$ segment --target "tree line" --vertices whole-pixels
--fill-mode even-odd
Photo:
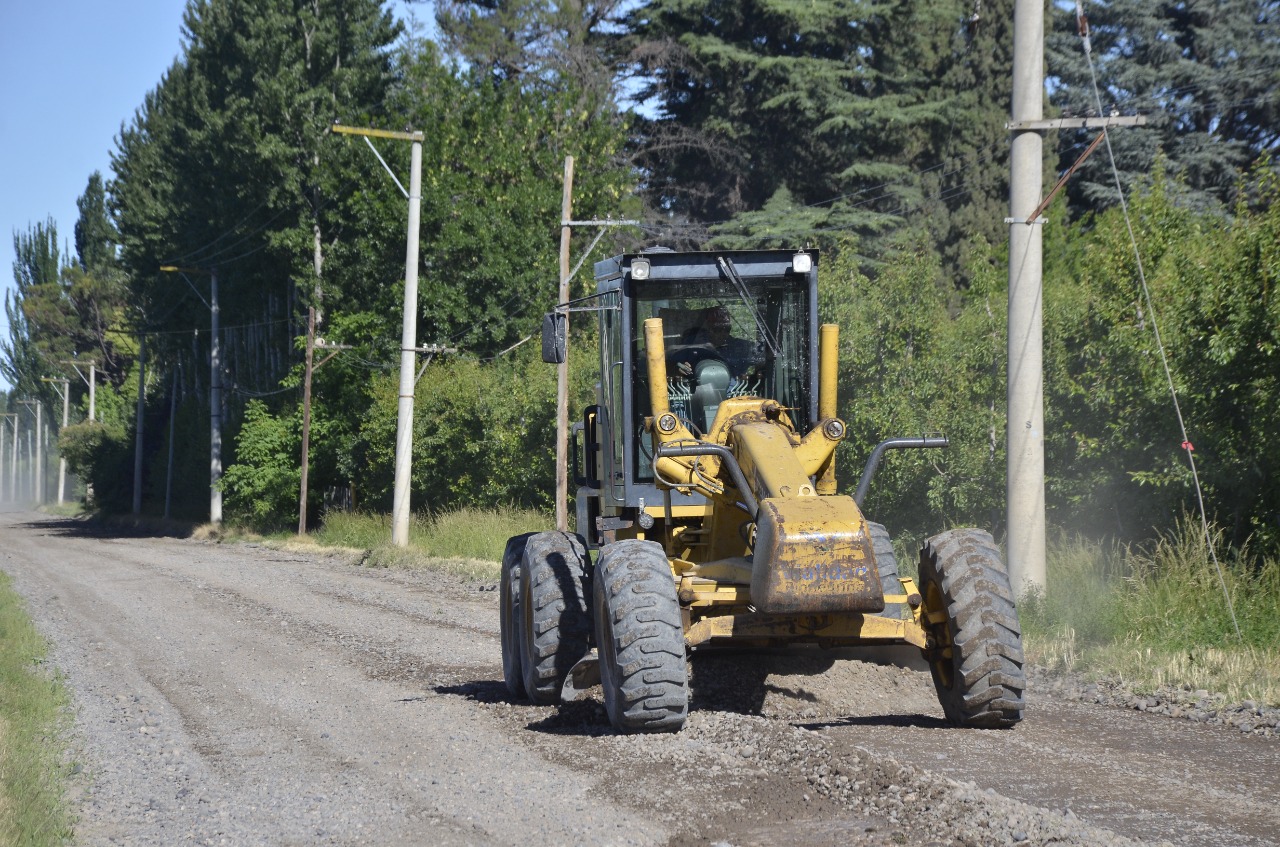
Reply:
[[[639,226],[607,230],[591,257],[656,243],[678,248],[820,246],[823,318],[842,323],[842,406],[856,446],[842,448],[843,478],[851,485],[865,450],[882,437],[944,430],[955,445],[944,454],[894,457],[867,505],[897,531],[924,532],[942,523],[1003,521],[1005,227],[1013,0],[596,0],[438,0],[433,39],[374,0],[190,0],[184,19],[182,52],[116,137],[111,177],[89,176],[68,256],[51,220],[14,234],[17,259],[0,369],[14,388],[1,402],[54,398],[47,377],[70,376],[81,422],[62,432],[61,451],[91,481],[100,507],[128,510],[135,430],[144,430],[144,504],[155,510],[173,461],[176,514],[199,518],[207,505],[210,273],[218,271],[228,513],[263,526],[297,521],[302,346],[309,307],[318,310],[320,336],[345,348],[314,373],[309,502],[390,508],[406,202],[382,166],[406,174],[408,145],[334,136],[332,123],[424,131],[419,339],[458,350],[427,365],[418,384],[413,487],[416,506],[551,505],[554,378],[526,341],[555,300],[563,157],[574,155],[573,217],[640,220]],[[1094,155],[1049,213],[1045,269],[1047,471],[1051,520],[1063,530],[1131,539],[1145,538],[1190,504],[1184,462],[1151,328],[1157,319],[1214,514],[1237,544],[1280,545],[1274,227],[1280,3],[1244,0],[1208,4],[1089,3],[1093,74],[1086,63],[1073,4],[1051,4],[1045,43],[1051,112],[1077,115],[1103,109],[1148,115],[1148,127],[1114,131],[1110,139],[1154,294],[1155,316],[1143,304],[1108,158]],[[1073,164],[1092,137],[1063,131],[1047,145],[1046,177]],[[91,362],[98,371],[97,421],[87,421],[87,390],[68,362]],[[593,380],[581,356],[574,373],[575,404],[589,401]],[[134,413],[142,368],[142,420]],[[575,234],[575,259],[591,235]]]

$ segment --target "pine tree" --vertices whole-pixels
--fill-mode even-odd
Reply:
[[[1006,48],[1007,23],[999,18],[1010,0],[989,4],[968,0],[923,4],[903,1],[797,0],[652,0],[630,16],[632,53],[646,70],[640,97],[659,108],[657,117],[642,124],[641,155],[653,204],[661,210],[702,222],[729,221],[712,227],[717,243],[738,246],[861,236],[860,251],[881,255],[902,239],[889,237],[905,225],[928,229],[952,256],[973,232],[996,237],[1002,215],[990,215],[990,208],[1002,200],[1004,179],[994,175],[1007,107],[1007,78],[993,72]]]
[[[1198,2],[1152,3],[1147,0],[1114,0],[1085,4],[1102,109],[1147,115],[1149,126],[1110,133],[1125,191],[1152,172],[1158,155],[1166,157],[1170,173],[1187,187],[1184,201],[1197,208],[1220,207],[1231,200],[1240,170],[1259,156],[1280,149],[1280,69],[1280,3],[1275,0],[1202,0]],[[1073,8],[1055,7],[1046,47],[1052,102],[1066,114],[1083,115],[1098,111]],[[1087,163],[1070,185],[1069,197],[1076,213],[1117,203],[1114,180],[1105,154]],[[1062,133],[1062,168],[1072,164],[1090,133]]]

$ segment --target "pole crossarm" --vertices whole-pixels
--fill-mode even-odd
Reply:
[[[1041,120],[1010,121],[1004,125],[1009,131],[1030,131],[1064,129],[1103,129],[1114,127],[1145,126],[1147,122],[1146,116],[1137,115],[1131,116],[1114,115],[1102,117],[1065,118]]]
[[[561,220],[561,227],[589,226],[640,226],[643,221],[635,220],[618,220],[605,218],[607,219],[573,220]]]
[[[87,360],[64,360],[60,363],[72,366],[86,386],[90,384],[89,378],[79,369],[81,364],[96,366],[97,363]]]
[[[400,140],[423,142],[425,138],[423,131],[399,131],[371,128],[352,127],[334,123],[330,128],[333,133],[340,134]]]

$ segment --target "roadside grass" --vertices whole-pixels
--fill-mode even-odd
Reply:
[[[361,563],[371,566],[390,567],[433,567],[475,578],[496,578],[499,574],[499,565],[508,537],[522,533],[550,528],[554,519],[537,511],[507,506],[494,509],[463,508],[411,516],[408,547],[398,548],[391,544],[391,516],[384,514],[334,512],[326,516],[324,525],[309,537],[316,543],[325,546],[351,548],[364,551]]]
[[[0,680],[0,844],[40,847],[65,843],[71,836],[72,818],[64,802],[63,734],[66,728],[66,693],[59,680],[47,674],[41,666],[45,653],[45,644],[29,620],[7,576],[0,571]]]
[[[1220,558],[1222,574],[1214,567],[1198,523],[1186,519],[1148,548],[1126,548],[1076,540],[1060,542],[1049,549],[1047,591],[1022,598],[1019,609],[1029,661],[1042,666],[1079,673],[1092,678],[1118,678],[1148,693],[1164,685],[1223,693],[1232,701],[1250,700],[1280,706],[1280,560],[1253,561],[1244,550],[1229,561]],[[1238,637],[1223,592],[1224,583],[1241,630]],[[1215,549],[1226,550],[1219,537],[1214,537]]]

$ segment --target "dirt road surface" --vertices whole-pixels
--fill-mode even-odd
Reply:
[[[816,653],[693,657],[694,711],[684,732],[669,736],[618,736],[611,733],[598,698],[552,708],[509,701],[501,681],[496,586],[439,572],[361,569],[349,557],[162,538],[101,536],[79,521],[0,512],[0,560],[51,646],[51,662],[73,692],[76,840],[80,845],[471,845],[928,845],[1165,843],[1198,847],[1280,844],[1280,740],[1143,713],[1076,703],[1031,691],[1025,721],[1012,731],[957,730],[944,725],[926,672]]]

